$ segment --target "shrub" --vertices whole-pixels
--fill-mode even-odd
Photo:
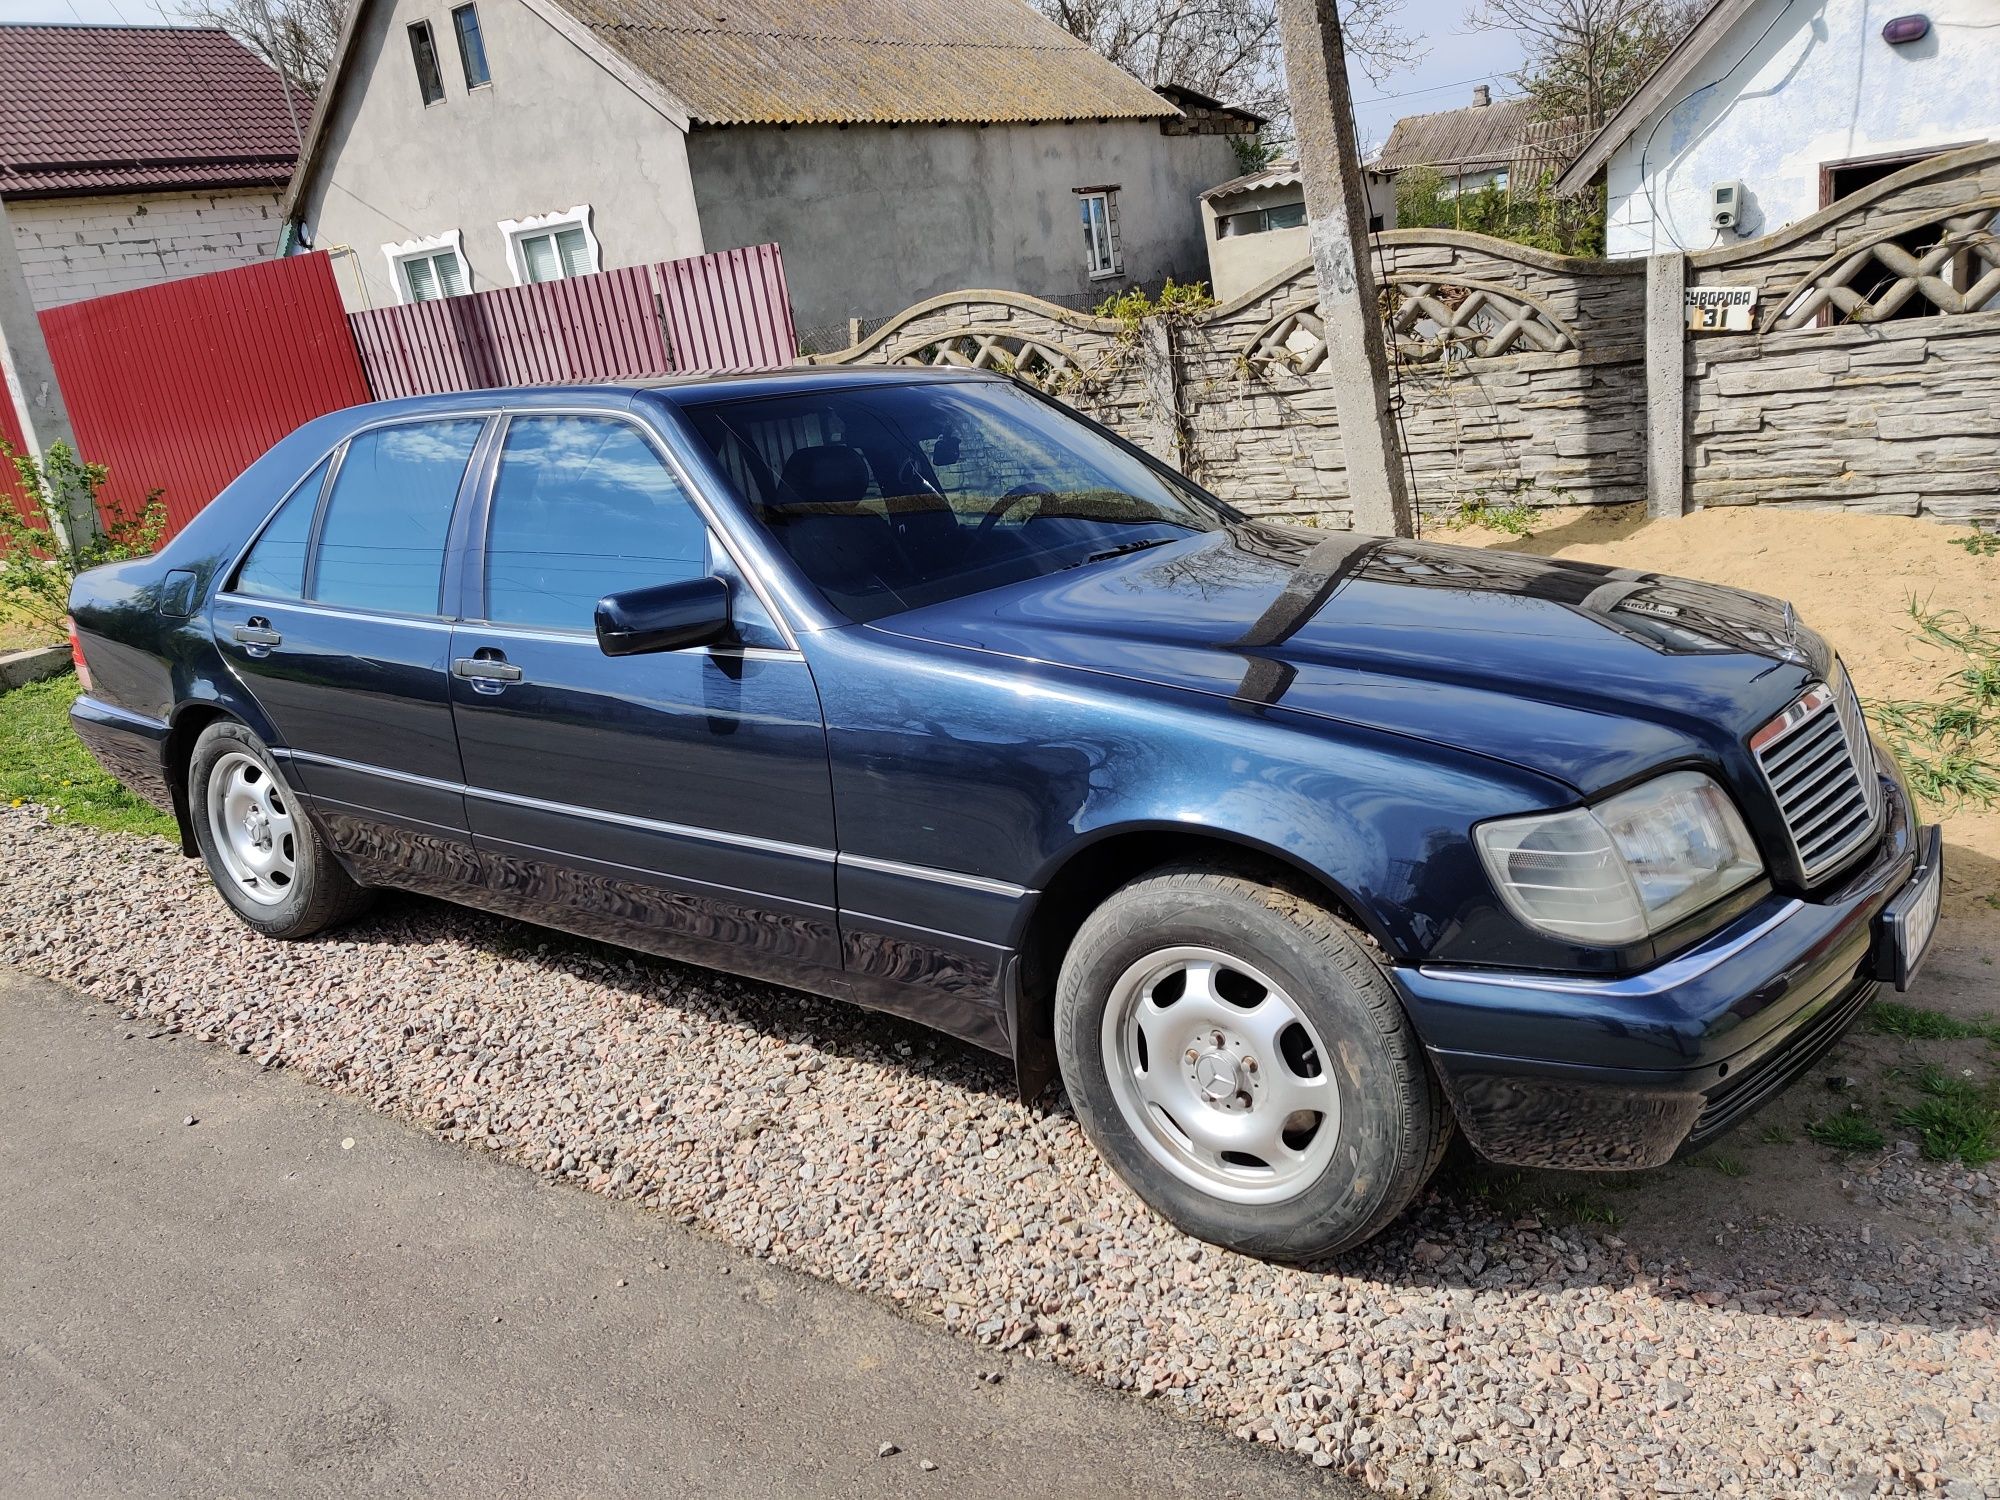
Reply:
[[[0,439],[0,452],[16,473],[29,515],[0,498],[0,600],[31,624],[47,627],[53,636],[61,632],[71,585],[78,574],[100,565],[150,554],[164,535],[166,516],[159,489],[150,492],[134,513],[114,513],[100,530],[84,537],[62,535],[66,529],[51,524],[51,518],[105,513],[100,499],[109,471],[105,465],[84,462],[66,442],[52,445],[41,461]]]

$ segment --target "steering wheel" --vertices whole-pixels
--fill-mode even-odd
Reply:
[[[1006,513],[1017,505],[1021,500],[1033,498],[1052,497],[1055,492],[1047,486],[1036,482],[1027,482],[1012,488],[990,506],[977,524],[974,535],[976,539],[985,537]]]

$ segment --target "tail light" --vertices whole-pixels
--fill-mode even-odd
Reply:
[[[67,632],[71,655],[76,675],[81,686],[86,691],[90,691],[93,686],[88,666],[83,653],[75,624],[72,618],[66,616],[64,622]]]

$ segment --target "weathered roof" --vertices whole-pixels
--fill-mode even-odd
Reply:
[[[1509,163],[1531,119],[1526,101],[1512,100],[1401,118],[1394,125],[1385,146],[1369,167],[1384,171],[1397,171],[1419,165],[1470,170],[1496,169]]]
[[[291,174],[299,148],[278,74],[223,31],[196,28],[0,24],[0,195],[8,198],[224,187],[282,186]],[[300,98],[297,109],[302,120],[311,102]]]
[[[1175,106],[1020,0],[822,0],[809,6],[786,0],[557,0],[558,5],[607,49],[659,84],[694,120],[714,124],[985,122],[1174,117]]]
[[[1202,201],[1214,202],[1241,193],[1267,188],[1292,185],[1302,181],[1298,161],[1294,159],[1278,159],[1259,170],[1223,182],[1199,194]]]

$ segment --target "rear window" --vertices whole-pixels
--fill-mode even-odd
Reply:
[[[751,513],[832,606],[854,621],[870,620],[1217,529],[1231,514],[1197,489],[1149,464],[1082,422],[1010,383],[970,381],[884,385],[689,405],[684,411]]]
[[[311,595],[316,601],[367,610],[424,615],[438,615],[445,546],[461,480],[485,419],[478,417],[380,427],[359,433],[350,442],[335,476],[312,567]]]
[[[307,550],[313,522],[330,460],[324,460],[303,480],[268,523],[240,566],[234,587],[237,592],[269,599],[296,600],[304,598]]]

